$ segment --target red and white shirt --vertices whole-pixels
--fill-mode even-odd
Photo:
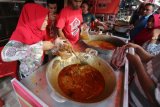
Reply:
[[[60,29],[63,29],[63,32],[65,36],[72,44],[76,43],[79,39],[80,27],[79,27],[82,22],[83,22],[82,15],[82,11],[81,9],[75,10],[74,10],[70,7],[68,6],[62,9],[57,22],[56,27]]]

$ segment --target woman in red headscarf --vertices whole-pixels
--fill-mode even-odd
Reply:
[[[3,49],[1,54],[3,61],[13,61],[18,60],[20,61],[20,65],[19,69],[20,77],[21,79],[27,76],[37,69],[42,63],[43,57],[43,53],[45,50],[49,50],[53,48],[54,47],[53,43],[48,40],[49,39],[47,35],[46,34],[46,27],[48,23],[48,9],[47,9],[40,5],[35,3],[29,3],[25,5],[24,5],[16,28],[14,32],[13,32],[9,41],[5,46]]]
[[[159,44],[160,46],[159,42],[160,28],[159,30],[160,26],[160,15],[158,14],[153,14],[155,15],[151,15],[148,20],[147,25],[146,29],[145,27],[136,37],[135,36],[134,43],[138,44],[142,46],[143,44],[144,49],[150,53],[151,54],[155,55],[159,53],[160,53],[160,48]]]
[[[138,35],[135,35],[137,36],[133,39],[134,43],[135,43],[142,46],[146,41],[151,40],[151,37],[152,39],[154,29],[156,29],[160,27],[160,15],[158,14],[153,14],[155,15],[151,15],[148,20],[147,23],[146,29],[145,27]]]

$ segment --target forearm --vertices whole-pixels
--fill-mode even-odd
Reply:
[[[141,59],[136,55],[133,55],[127,54],[127,58],[129,59],[129,64],[135,68],[136,68],[135,70],[138,77],[138,79],[142,88],[145,93],[147,97],[150,101],[151,102],[155,104],[156,102],[154,94],[155,85],[154,83],[147,73],[142,62],[141,63]]]
[[[135,68],[137,68],[136,72],[140,83],[142,87],[142,88],[144,91],[146,95],[149,100],[154,106],[154,107],[158,107],[156,106],[157,104],[157,102],[155,98],[155,92],[154,92],[156,87],[154,83],[147,73],[146,74],[145,68],[144,68],[142,63],[138,62],[137,63],[135,66]]]
[[[7,62],[8,60],[8,62],[11,61],[21,60],[27,57],[27,56],[31,56],[29,55],[34,52],[35,54],[35,50],[37,52],[41,51],[41,53],[43,53],[42,46],[43,48],[42,43],[42,42],[37,43],[32,45],[27,45],[20,43],[22,42],[14,41],[9,41],[5,46],[3,50],[2,51],[2,55],[1,53],[2,59],[2,60]]]
[[[143,62],[147,62],[153,58],[153,55],[150,54],[146,51],[140,46],[138,45],[135,49],[136,52],[140,57]]]
[[[27,55],[27,51],[29,48],[28,47],[24,47],[22,43],[15,41],[9,41],[4,47],[2,51],[1,56],[3,61],[13,61],[22,59],[26,57]],[[21,53],[23,54],[18,54]]]
[[[58,36],[64,38],[66,38],[62,30],[63,29],[58,29]]]
[[[95,22],[98,24],[96,25],[104,26],[106,25],[102,22],[96,19]]]

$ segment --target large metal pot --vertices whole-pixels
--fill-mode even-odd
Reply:
[[[112,67],[105,61],[99,57],[98,56],[94,56],[84,53],[76,53],[81,59],[85,59],[85,61],[93,67],[97,69],[102,75],[104,77],[105,83],[105,88],[103,92],[100,96],[93,100],[88,102],[77,102],[72,99],[68,96],[63,93],[60,88],[58,84],[58,76],[62,69],[67,66],[73,64],[79,63],[79,60],[73,54],[70,58],[66,59],[61,59],[61,57],[57,57],[52,60],[49,64],[47,68],[46,76],[49,86],[52,90],[54,94],[54,95],[58,96],[58,100],[59,98],[59,97],[65,100],[74,102],[79,103],[88,104],[92,103],[96,103],[102,101],[107,98],[113,95],[116,85],[116,77],[114,72],[113,71]],[[55,100],[57,100],[56,98]]]
[[[105,54],[111,56],[113,52],[113,50],[102,49],[102,48],[91,46],[90,47],[89,42],[97,40],[100,41],[104,41],[108,42],[112,44],[116,47],[120,47],[124,45],[126,43],[124,41],[118,38],[109,36],[110,35],[90,35],[90,39],[87,40],[83,40],[83,42],[91,48],[92,48],[103,54]]]

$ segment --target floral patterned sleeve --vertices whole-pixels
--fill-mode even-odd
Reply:
[[[148,44],[148,46],[146,48],[146,52],[147,50],[150,54],[154,55],[158,55],[156,54],[160,53],[160,44],[157,44],[152,43]]]
[[[33,51],[35,50],[34,48],[36,47],[37,48],[38,46],[38,49],[36,49],[37,51],[39,48],[39,52],[41,50],[42,52],[39,53],[43,54],[42,45],[42,42],[37,43],[33,45],[26,45],[22,43],[17,41],[12,40],[8,42],[3,49],[1,53],[1,54],[3,61],[10,61],[21,60],[29,56],[34,53],[37,53]]]

